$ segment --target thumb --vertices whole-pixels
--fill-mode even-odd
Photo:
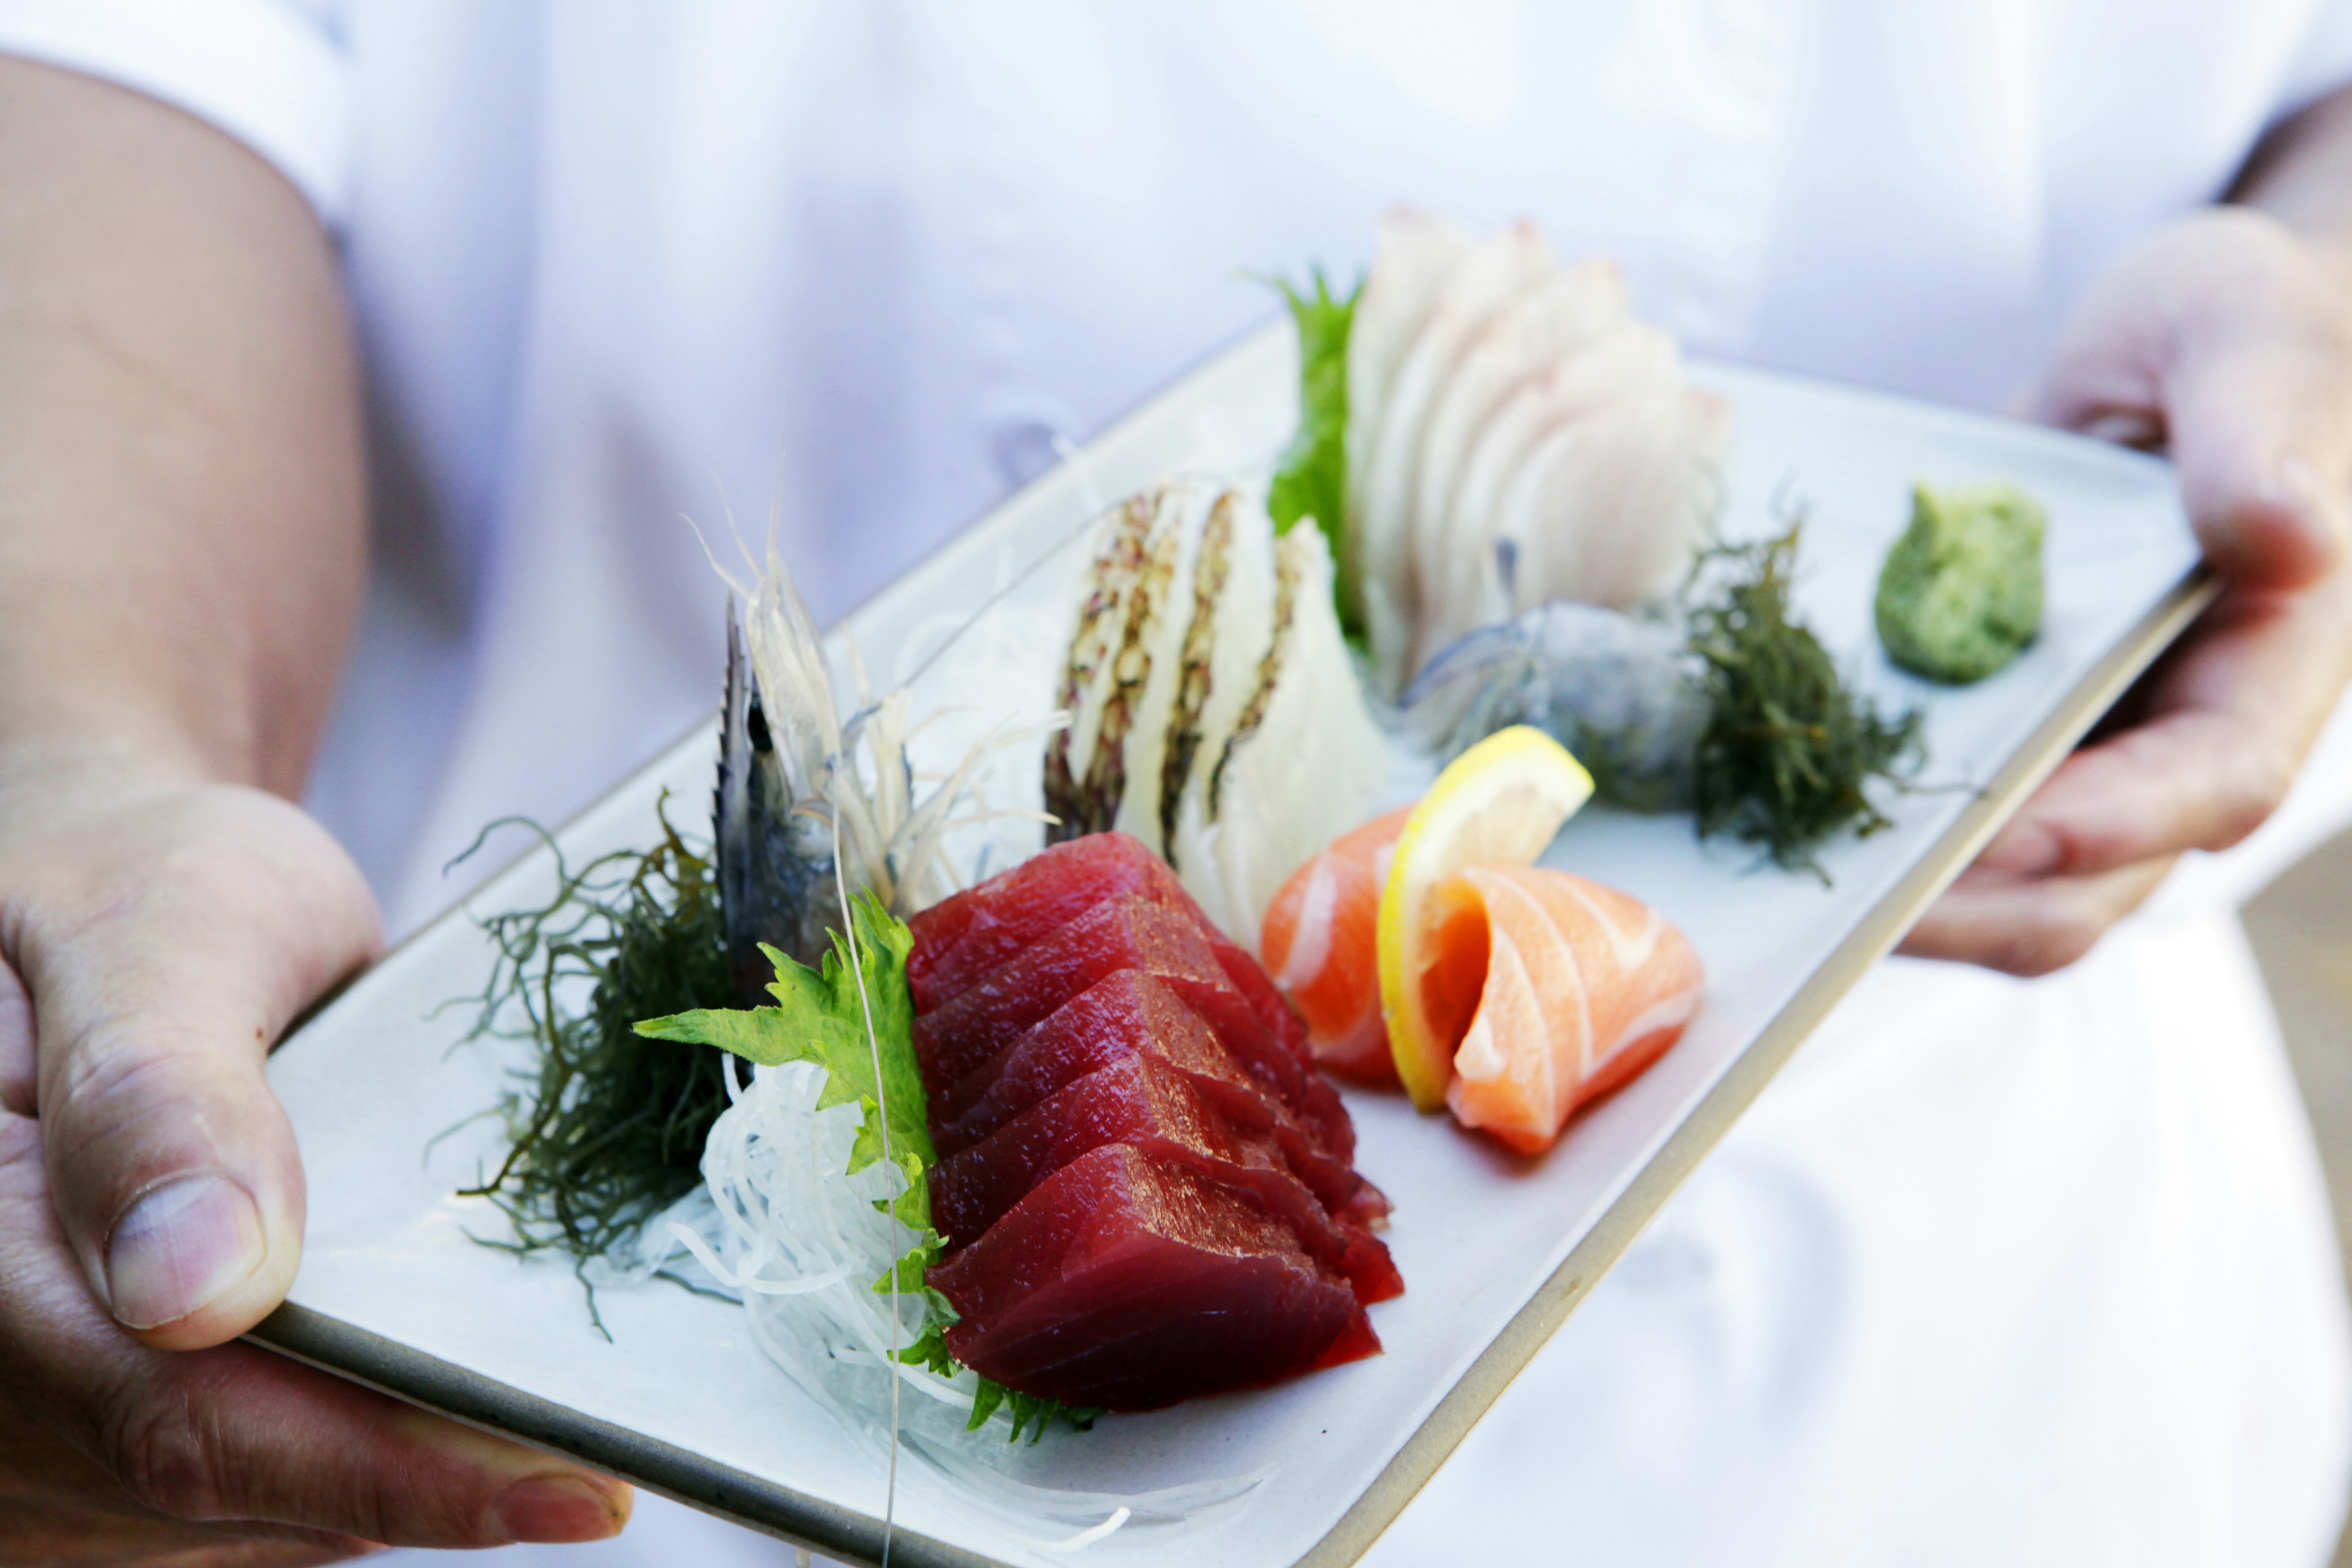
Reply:
[[[2210,564],[2234,583],[2263,589],[2300,589],[2327,574],[2352,541],[2345,495],[2352,479],[2352,352],[2315,327],[2300,333],[2281,327],[2186,346],[2168,388],[2166,424],[2185,505]]]
[[[2263,589],[2299,589],[2326,576],[2352,542],[2346,496],[2352,480],[2352,316],[2340,287],[2296,235],[2272,217],[2242,208],[2218,208],[2174,225],[2129,252],[2095,288],[2069,323],[2027,405],[2033,417],[2075,430],[2165,447],[2177,469],[2186,509],[2210,566],[2241,585]]]
[[[292,1131],[261,1070],[269,1044],[305,1005],[377,951],[378,921],[363,879],[325,832],[289,803],[253,790],[203,785],[165,792],[83,817],[16,885],[10,953],[31,999],[37,1066],[37,1109],[57,1213],[90,1284],[119,1322],[152,1346],[177,1350],[221,1342],[249,1328],[283,1299],[299,1265],[304,1215],[302,1178]]]

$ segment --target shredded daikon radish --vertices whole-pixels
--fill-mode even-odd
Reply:
[[[906,1450],[961,1501],[975,1502],[1041,1549],[1077,1550],[1115,1532],[1194,1531],[1228,1517],[1273,1474],[1272,1467],[1139,1494],[1067,1490],[1032,1484],[1008,1473],[1029,1451],[1007,1443],[1000,1428],[965,1429],[978,1381],[968,1370],[947,1379],[922,1366],[893,1363],[892,1345],[908,1346],[940,1321],[927,1297],[877,1294],[871,1288],[914,1239],[883,1207],[905,1184],[901,1170],[878,1161],[853,1176],[844,1174],[864,1113],[854,1102],[817,1110],[824,1069],[805,1061],[752,1068],[748,1084],[734,1078],[735,1100],[712,1131],[704,1156],[705,1206],[680,1205],[664,1228],[723,1288],[742,1299],[756,1344],[879,1460],[889,1444],[893,1367],[903,1394],[898,1425]],[[1087,1440],[1057,1432],[1046,1444]]]

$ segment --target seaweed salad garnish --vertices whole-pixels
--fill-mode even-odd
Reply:
[[[638,1019],[729,1002],[732,993],[713,866],[670,822],[666,795],[658,813],[662,839],[649,850],[617,850],[572,870],[556,855],[556,889],[545,904],[481,919],[495,952],[470,1038],[520,1039],[538,1046],[537,1062],[499,1105],[512,1145],[498,1171],[463,1194],[489,1198],[512,1224],[515,1239],[477,1238],[520,1253],[567,1251],[587,1287],[586,1264],[634,1240],[644,1225],[698,1186],[702,1146],[728,1099],[722,1064],[704,1052],[681,1052],[633,1032]]]
[[[1890,825],[1865,787],[1875,778],[1902,784],[1920,759],[1921,714],[1914,710],[1889,719],[1843,682],[1835,662],[1810,628],[1790,616],[1790,579],[1802,523],[1801,518],[1778,538],[1714,546],[1700,553],[1685,588],[1690,650],[1701,659],[1709,717],[1697,743],[1693,783],[1694,806],[1700,837],[1724,833],[1762,847],[1771,861],[1785,868],[1808,870],[1828,880],[1813,852],[1849,824],[1863,837]]]

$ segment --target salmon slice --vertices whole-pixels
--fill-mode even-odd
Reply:
[[[1396,1088],[1398,1082],[1381,1005],[1376,939],[1380,901],[1396,845],[1411,807],[1387,813],[1339,837],[1292,875],[1277,892],[1265,915],[1259,946],[1266,967],[1306,1024],[1308,1042],[1318,1066],[1371,1088]]]
[[[1515,1150],[1531,1154],[1549,1148],[1574,1110],[1629,1082],[1674,1043],[1698,1005],[1703,975],[1696,954],[1682,933],[1648,907],[1622,892],[1569,872],[1536,868],[1470,868],[1447,879],[1439,891],[1439,962],[1427,979],[1433,1018],[1460,1032],[1446,1102],[1463,1125],[1482,1129]]]

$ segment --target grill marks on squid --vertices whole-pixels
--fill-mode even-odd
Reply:
[[[1223,785],[1228,767],[1237,749],[1252,738],[1261,724],[1281,677],[1296,616],[1301,574],[1297,553],[1277,545],[1275,559],[1276,580],[1273,637],[1259,665],[1255,685],[1210,775],[1205,799],[1206,819],[1213,824],[1221,816]]]
[[[1174,865],[1189,798],[1212,826],[1223,816],[1224,780],[1236,755],[1256,736],[1284,676],[1307,574],[1301,553],[1288,539],[1272,541],[1273,595],[1266,621],[1226,600],[1249,565],[1237,533],[1247,522],[1247,499],[1236,490],[1217,489],[1202,513],[1201,490],[1178,481],[1133,498],[1111,514],[1093,563],[1058,695],[1074,721],[1047,746],[1044,776],[1046,808],[1060,820],[1048,830],[1049,844],[1124,826]],[[1129,755],[1154,773],[1157,790],[1141,822],[1119,819],[1129,784]],[[1248,679],[1246,700],[1215,704],[1221,654],[1226,680]],[[1155,659],[1179,661],[1173,678],[1153,681]],[[1177,615],[1185,616],[1181,638],[1173,638]],[[1237,647],[1221,647],[1221,637],[1244,639]]]
[[[1047,831],[1048,843],[1108,829],[1118,806],[1123,776],[1119,745],[1109,746],[1114,787],[1107,797],[1100,792],[1098,762],[1104,750],[1098,726],[1089,730],[1081,747],[1079,733],[1097,689],[1140,637],[1138,616],[1148,616],[1148,599],[1140,590],[1158,499],[1153,494],[1131,497],[1118,510],[1094,563],[1057,698],[1059,706],[1073,716],[1073,723],[1056,734],[1047,747],[1044,771],[1045,808],[1058,819]],[[1074,752],[1086,774],[1083,783],[1074,772]],[[1106,704],[1102,723],[1109,721]]]
[[[1205,733],[1205,710],[1213,687],[1212,661],[1214,651],[1216,616],[1230,571],[1237,497],[1230,490],[1217,497],[1207,518],[1193,572],[1192,609],[1181,656],[1181,673],[1163,755],[1158,816],[1162,856],[1172,854],[1181,804]]]

